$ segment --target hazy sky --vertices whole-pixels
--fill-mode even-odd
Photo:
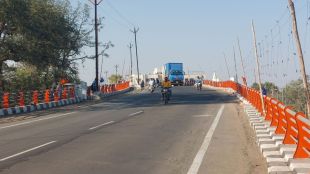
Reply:
[[[261,49],[262,72],[263,80],[273,81],[278,84],[282,84],[299,77],[299,68],[297,58],[294,54],[295,47],[291,39],[290,32],[291,23],[286,0],[220,0],[214,1],[204,0],[104,0],[98,7],[98,16],[106,18],[103,22],[104,28],[100,30],[99,39],[102,42],[112,41],[115,47],[108,50],[110,57],[103,59],[103,72],[107,70],[110,74],[115,72],[114,65],[118,64],[120,73],[122,72],[124,60],[125,62],[124,74],[129,72],[129,50],[126,46],[135,39],[129,30],[135,26],[139,27],[138,38],[138,44],[140,67],[142,73],[152,72],[155,67],[159,67],[168,62],[184,62],[185,71],[206,71],[211,78],[212,72],[217,72],[220,78],[224,80],[228,78],[223,53],[226,53],[230,74],[234,76],[233,51],[235,45],[238,72],[239,78],[242,72],[237,44],[237,36],[239,37],[249,83],[254,81],[254,71],[255,61],[254,57],[251,27],[251,20],[254,20],[258,39]],[[310,44],[308,31],[309,0],[296,1],[297,14],[304,50],[309,49]],[[80,65],[80,78],[89,83],[94,79],[95,71],[95,63],[92,59]],[[307,65],[309,55],[305,50],[305,58]],[[86,52],[94,55],[94,50],[90,49]],[[88,0],[79,1],[92,5]]]

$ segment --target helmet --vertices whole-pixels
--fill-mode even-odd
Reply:
[[[168,80],[168,77],[166,77],[163,79]]]

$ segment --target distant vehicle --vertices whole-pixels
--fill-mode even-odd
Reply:
[[[194,86],[198,89],[196,90],[200,90],[201,92],[202,88],[202,80],[198,79],[198,81],[197,79]]]
[[[184,80],[184,74],[183,67],[183,63],[166,63],[164,67],[164,75],[171,81],[172,85],[176,85],[176,86],[180,85],[183,86]]]

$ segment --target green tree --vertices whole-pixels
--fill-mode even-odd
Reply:
[[[306,98],[304,94],[304,90],[303,83],[301,79],[296,80],[290,82],[290,83],[285,86],[284,90],[285,100],[285,104],[288,105],[293,106],[296,111],[300,111],[305,112],[306,110]]]
[[[8,61],[19,62],[24,66],[29,66],[29,68],[35,68],[36,75],[43,86],[51,85],[51,81],[57,81],[61,78],[66,78],[74,81],[78,81],[78,71],[75,60],[81,53],[82,46],[92,46],[90,34],[92,30],[86,29],[89,21],[89,10],[88,6],[83,6],[79,5],[76,9],[72,8],[68,0],[16,0],[0,0],[0,83],[4,80],[3,76],[4,72],[3,68],[8,66],[6,64]],[[11,78],[6,77],[4,83],[8,84]],[[6,69],[13,73],[14,69]],[[15,74],[18,76],[22,74]],[[14,73],[20,73],[16,71]]]
[[[109,82],[112,83],[116,83],[120,80],[122,80],[122,76],[120,75],[112,74],[109,78]]]
[[[255,82],[254,82],[251,87],[252,88],[258,90],[259,90],[259,84]]]

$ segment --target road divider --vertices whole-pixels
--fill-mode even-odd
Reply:
[[[114,123],[116,121],[111,121],[104,123],[90,128],[89,129],[89,130],[93,130],[101,127],[104,126]]]
[[[42,148],[49,145],[58,142],[56,141],[50,141],[50,142],[37,146],[27,150],[23,151],[7,157],[0,159],[0,162],[2,162],[10,159],[24,154],[38,149],[41,148]]]

